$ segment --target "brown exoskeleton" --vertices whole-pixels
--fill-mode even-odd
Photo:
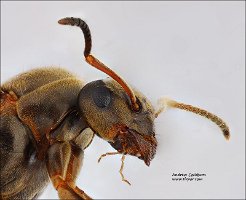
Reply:
[[[90,199],[87,194],[76,186],[75,181],[82,164],[84,151],[90,144],[95,134],[108,142],[117,152],[103,154],[99,160],[106,155],[122,154],[122,163],[120,171],[123,181],[129,183],[124,177],[122,173],[125,155],[135,156],[144,161],[148,167],[156,152],[157,142],[154,129],[154,119],[167,107],[173,107],[189,111],[206,117],[216,123],[221,129],[226,139],[230,139],[229,129],[223,120],[213,114],[199,108],[167,99],[163,100],[159,109],[155,110],[143,94],[132,88],[118,75],[94,57],[91,53],[91,36],[89,28],[83,20],[76,18],[66,18],[59,20],[59,24],[77,26],[82,29],[85,40],[85,46],[84,55],[87,62],[91,65],[109,75],[113,79],[93,81],[85,85],[69,72],[58,68],[41,68],[24,73],[5,83],[1,87],[1,103],[0,114],[1,118],[0,149],[1,162],[0,169],[0,199],[28,199],[37,197],[47,184],[51,180],[61,199]]]

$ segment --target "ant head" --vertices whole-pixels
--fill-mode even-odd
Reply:
[[[58,21],[59,24],[76,26],[80,27],[84,35],[85,43],[84,55],[86,60],[90,65],[107,74],[114,80],[108,81],[103,81],[101,80],[92,82],[83,87],[79,95],[78,100],[79,108],[90,127],[101,137],[106,140],[120,153],[133,155],[145,161],[148,166],[151,160],[154,156],[156,151],[157,141],[156,141],[153,127],[154,113],[153,109],[151,105],[144,96],[137,91],[131,89],[131,87],[119,76],[113,71],[98,60],[90,53],[92,44],[90,30],[87,24],[82,20],[78,18],[74,18],[64,18]]]
[[[137,100],[138,107],[137,111],[133,109],[129,97],[123,88],[115,80],[109,79],[111,80],[100,80],[89,83],[83,87],[79,95],[78,101],[80,110],[82,112],[83,116],[91,128],[102,138],[110,143],[112,147],[121,153],[136,156],[144,161],[148,166],[151,160],[155,155],[157,143],[154,130],[154,122],[155,117],[153,108],[149,101],[139,92],[137,90],[133,90]]]

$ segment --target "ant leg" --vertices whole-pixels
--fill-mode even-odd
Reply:
[[[60,199],[75,199],[80,200],[87,199],[91,199],[85,192],[77,187],[75,182],[78,174],[82,165],[83,155],[83,151],[79,148],[73,146],[66,142],[60,143],[57,142],[50,147],[48,151],[47,163],[46,163],[49,175],[52,182],[54,186],[58,193]]]

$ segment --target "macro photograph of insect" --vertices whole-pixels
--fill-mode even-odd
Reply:
[[[84,2],[80,1],[42,2],[14,2],[1,1],[1,66],[0,149],[0,199],[169,199],[241,199],[245,197],[245,20],[245,2],[203,2],[186,1],[182,2]]]

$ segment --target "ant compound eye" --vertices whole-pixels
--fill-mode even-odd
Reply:
[[[100,108],[104,108],[108,106],[110,104],[111,100],[111,92],[107,87],[103,86],[99,86],[97,87],[93,90],[92,97],[95,104]]]

